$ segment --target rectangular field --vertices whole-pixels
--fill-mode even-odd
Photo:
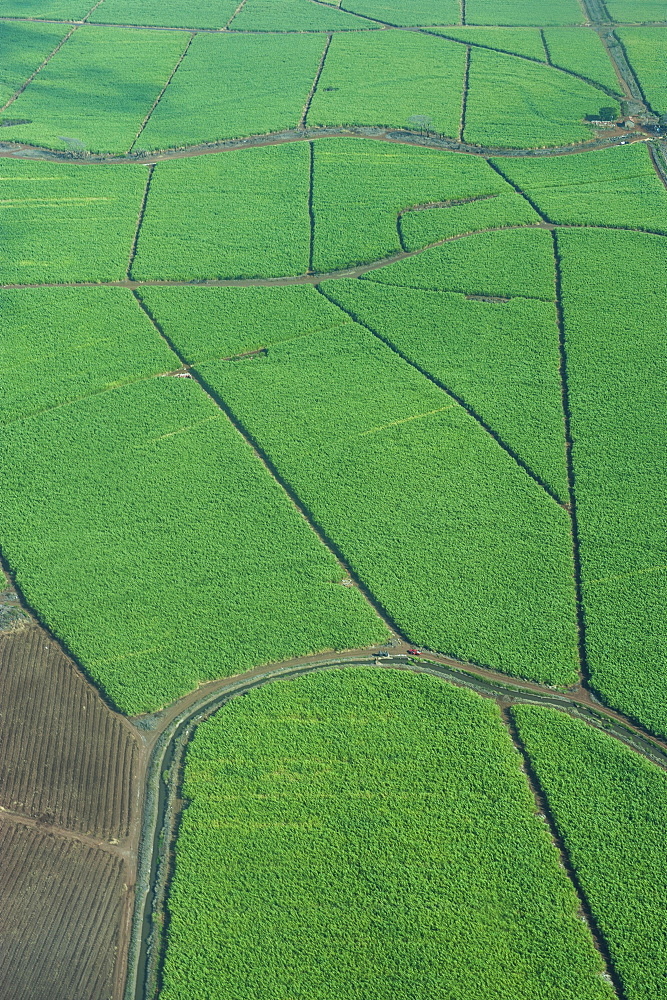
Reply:
[[[294,128],[298,123],[314,80],[326,40],[320,35],[296,34],[291,35],[201,34],[195,37],[184,59],[138,141],[136,146],[147,149],[159,149]]]
[[[241,0],[141,0],[140,5],[134,0],[105,0],[95,11],[90,20],[101,23],[153,25],[198,28],[222,28],[232,17]]]
[[[349,326],[272,346],[267,356],[240,362],[211,362],[199,368],[204,379],[244,425],[373,594],[410,640],[452,655],[555,684],[572,682],[576,675],[576,644],[569,522],[566,512],[526,475],[486,431],[453,400],[363,328]]]
[[[622,93],[620,82],[614,70],[613,64],[597,33],[587,28],[562,27],[564,28],[551,28],[543,32],[552,64],[564,68],[603,85],[618,94]],[[600,94],[600,101],[604,104],[604,95]]]
[[[491,25],[545,25],[578,24],[584,21],[583,11],[577,0],[551,0],[547,6],[543,0],[466,0],[466,24]]]
[[[2,16],[7,17],[44,19],[67,20],[82,20],[93,6],[93,0],[2,0]]]
[[[128,715],[154,710],[195,688],[201,680],[230,675],[260,664],[325,649],[365,646],[386,636],[386,629],[357,589],[340,585],[344,572],[227,418],[192,379],[165,377],[125,386],[16,423],[0,444],[0,502],[7,513],[0,534],[2,549],[25,596],[115,704]]]
[[[333,37],[308,117],[308,125],[340,125],[410,127],[410,118],[416,114],[430,116],[434,130],[453,136],[458,134],[465,63],[465,47],[442,38],[410,32],[383,31],[370,33],[346,33]]]
[[[397,25],[459,24],[460,20],[460,0],[391,0],[349,0],[346,9],[379,21]]]
[[[636,27],[624,27],[618,29],[616,33],[624,46],[631,66],[637,75],[642,91],[652,108],[660,115],[667,113],[667,27],[640,28]],[[667,7],[663,18],[667,20]]]
[[[0,231],[3,247],[0,257],[0,284],[24,283],[99,281],[119,280],[125,277],[132,242],[148,174],[145,166],[127,164],[120,167],[101,165],[90,166],[6,159],[0,165]]]
[[[545,52],[539,29],[531,28],[484,27],[467,26],[464,27],[443,28],[440,32],[446,37],[512,54],[523,55],[541,62],[545,61]]]
[[[185,47],[188,38],[178,32],[142,32],[131,29],[85,25],[76,30],[69,40],[12,105],[12,118],[29,119],[31,124],[12,126],[3,130],[3,138],[54,148],[122,153],[130,147],[145,117],[167,81]]]
[[[3,944],[0,961],[3,1000],[26,1000],[36,998],[52,1000],[108,1000],[112,996],[117,1000],[121,993],[114,976],[124,892],[124,869],[120,857],[74,840],[58,836],[0,817],[0,855],[2,859],[2,875],[0,879],[0,934]]]
[[[292,143],[174,160],[158,164],[154,171],[131,275],[138,279],[164,278],[186,280],[267,277],[305,273],[309,264],[310,239],[309,196],[309,148],[307,143]]]
[[[247,0],[231,23],[230,31],[279,31],[293,32],[353,30],[368,30],[379,26],[345,11],[338,10],[336,4],[330,6],[320,5],[309,0]]]
[[[56,47],[71,27],[67,25],[41,24],[37,23],[1,22],[0,51],[2,61],[0,65],[0,108],[6,103],[37,69]],[[13,115],[11,111],[5,111],[0,116],[0,121]],[[4,9],[0,6],[0,10],[4,15]]]

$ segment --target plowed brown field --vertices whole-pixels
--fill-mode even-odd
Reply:
[[[59,837],[0,815],[0,857],[2,861],[0,883],[0,993],[4,1000],[110,1000],[114,989],[114,971],[124,897],[123,862],[119,857],[71,838]]]
[[[0,807],[58,827],[106,839],[127,837],[133,816],[139,750],[130,725],[113,713],[52,639],[36,625],[0,636]]]

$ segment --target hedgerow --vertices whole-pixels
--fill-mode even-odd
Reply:
[[[206,287],[159,287],[145,286],[140,289],[141,298],[179,352],[190,363],[223,358],[255,350],[310,333],[329,330],[348,322],[347,317],[311,285],[294,285],[279,287],[210,288]]]
[[[128,290],[117,288],[37,288],[17,291],[0,291],[0,424],[152,374],[179,369],[180,363],[158,334]]]
[[[521,229],[484,233],[451,242],[367,273],[365,279],[399,286],[497,296],[525,296],[553,301],[555,295],[553,241],[550,232],[543,229],[526,228]],[[519,269],[516,261],[522,261]]]
[[[450,236],[464,233],[477,232],[487,228],[499,228],[524,224],[539,223],[540,217],[525,198],[510,189],[508,184],[507,189],[488,197],[462,204],[455,204],[444,207],[433,207],[426,210],[404,212],[400,218],[400,231],[403,244],[407,250],[417,249]]]
[[[349,0],[345,8],[362,15],[392,24],[401,25],[422,25],[456,23],[460,22],[460,8],[458,0],[412,0],[408,3],[403,0]]]
[[[554,710],[529,706],[516,706],[512,711],[589,904],[593,912],[623,986],[625,996],[634,1000],[656,1000],[663,995],[667,968],[667,933],[663,917],[667,903],[667,862],[664,849],[664,831],[667,825],[667,774],[604,733]]]
[[[143,149],[159,149],[292,128],[298,124],[315,76],[326,39],[318,35],[298,34],[289,35],[199,34],[194,39],[184,59],[137,143]]]
[[[584,21],[582,9],[576,0],[554,0],[545,8],[543,0],[466,0],[466,24],[493,25],[541,25],[578,24]]]
[[[100,165],[87,169],[80,166],[39,161],[23,161],[4,158],[0,170],[0,230],[2,246],[0,257],[0,283],[70,282],[119,280],[124,277],[147,175],[146,166],[128,165],[118,168]]]
[[[339,11],[335,5],[329,7],[312,3],[308,0],[247,0],[230,25],[230,30],[257,31],[325,31],[371,29],[378,26],[355,16],[347,11]]]
[[[663,353],[663,334],[667,321],[667,259],[665,238],[636,233],[568,230],[558,233],[562,272],[562,295],[566,340],[576,494],[589,667],[593,685],[610,704],[635,717],[655,732],[667,734],[667,543],[664,530],[664,502],[667,480],[663,459],[664,433],[663,406],[667,385]]]
[[[333,37],[308,117],[308,125],[347,125],[407,127],[412,115],[428,115],[432,120],[432,128],[451,136],[458,134],[466,48],[441,38],[414,32],[381,31],[369,33],[344,33]]]
[[[397,214],[410,206],[506,193],[510,186],[481,159],[417,147],[413,148],[367,140],[328,139],[314,143],[313,207],[315,222],[313,265],[317,272],[380,259],[401,249],[397,228]]]
[[[494,51],[473,47],[470,54],[470,65],[464,136],[465,140],[475,144],[517,148],[552,146],[584,140],[591,137],[591,130],[581,122],[584,116],[597,112],[600,106],[600,92],[587,83],[543,65]],[[616,114],[620,111],[612,98],[602,95],[606,104],[614,105]]]
[[[572,27],[548,28],[544,33],[552,63],[556,66],[562,67],[601,84],[618,93],[622,87],[614,70],[612,62],[598,34],[588,28]],[[605,96],[600,94],[600,105],[606,105]]]
[[[575,155],[540,158],[504,158],[492,161],[516,184],[520,187],[552,222],[579,225],[617,226],[667,232],[667,193],[657,177],[644,144],[637,143],[621,147],[614,147],[586,153],[585,158]]]
[[[556,315],[552,304],[517,299],[500,304],[466,300],[462,295],[401,289],[353,280],[326,283],[326,294],[395,347],[411,361],[452,390],[564,501],[568,495]]]
[[[559,1000],[566,996],[600,1000],[614,995],[600,976],[601,961],[577,912],[577,900],[527,788],[515,753],[494,704],[423,675],[349,668],[273,683],[229,703],[199,727],[187,753],[183,793],[190,802],[182,815],[169,903],[170,916],[162,998],[176,1000],[192,997],[236,1000],[241,982],[244,997],[288,996],[300,1000],[434,997],[476,997],[503,1000]]]
[[[93,19],[99,23],[154,25],[211,28],[223,28],[238,7],[239,0],[142,0],[139,6],[135,0],[106,0],[95,10]]]
[[[154,171],[132,271],[133,277],[140,279],[196,279],[259,277],[304,273],[309,268],[310,226],[308,206],[309,178],[309,149],[306,143],[293,143],[168,161],[158,164]]]
[[[54,148],[122,153],[128,149],[184,49],[187,39],[179,32],[138,32],[134,29],[82,25],[12,105],[12,117],[31,120],[29,124],[16,125],[6,128],[6,138]]]
[[[410,640],[458,657],[554,684],[570,684],[576,677],[576,643],[569,521],[566,512],[529,478],[485,430],[454,401],[363,328],[349,326],[276,345],[263,358],[241,362],[213,362],[201,366],[200,373],[260,445],[358,575]]]
[[[619,28],[616,33],[625,47],[631,66],[637,74],[644,94],[655,111],[661,115],[667,113],[667,64],[665,56],[665,46],[667,42],[667,29],[655,26],[650,28],[628,27]],[[665,20],[664,11],[661,19]]]
[[[542,62],[545,62],[545,53],[539,29],[531,28],[471,27],[467,26],[442,29],[441,34],[463,42],[468,42],[513,54],[524,55]]]
[[[0,67],[0,106],[4,105],[48,56],[62,39],[70,27],[27,22],[7,22],[2,23],[2,63]],[[1,117],[9,117],[12,111],[4,111]]]
[[[2,549],[26,598],[110,698],[126,714],[152,711],[197,687],[202,680],[234,674],[261,663],[323,649],[364,646],[387,636],[385,627],[355,588],[341,586],[342,570],[221,411],[191,379],[155,378],[98,395],[14,423],[0,443],[0,500],[3,511]]]

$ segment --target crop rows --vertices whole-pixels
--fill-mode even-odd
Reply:
[[[108,708],[49,636],[37,627],[10,633],[0,638],[0,707],[2,723],[0,727],[0,801],[4,808],[59,827],[107,839],[126,837],[129,832],[137,757],[137,748],[130,731]]]
[[[196,997],[237,998],[240,980],[248,996],[412,998],[416,997],[493,996],[503,1000],[555,1000],[567,995],[599,1000],[614,996],[601,977],[602,963],[577,912],[578,902],[520,770],[520,761],[493,703],[423,675],[355,668],[308,675],[290,682],[277,681],[232,702],[199,727],[188,751],[183,790],[189,801],[181,822],[169,908],[168,944],[161,997],[168,1000]]]
[[[0,878],[0,933],[3,943],[0,961],[3,1000],[24,1000],[30,998],[106,1000],[114,993],[114,972],[123,898],[123,866],[119,859],[73,840],[57,837],[0,817],[0,855],[2,859],[2,874]]]
[[[614,967],[621,980],[625,996],[634,1000],[655,1000],[662,995],[667,964],[667,936],[663,916],[667,900],[667,864],[662,836],[667,820],[667,775],[637,754],[582,722],[557,711],[529,706],[515,706],[512,713],[590,907],[607,944]]]

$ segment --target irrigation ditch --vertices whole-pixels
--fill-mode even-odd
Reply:
[[[429,674],[444,682],[469,689],[496,702],[506,720],[508,707],[517,704],[531,704],[563,711],[600,730],[667,771],[667,744],[640,731],[612,710],[600,704],[583,688],[567,691],[547,690],[536,684],[500,677],[483,668],[454,662],[429,652],[419,659],[403,650],[403,642],[380,658],[373,651],[314,657],[256,669],[245,674],[207,686],[209,690],[194,700],[190,696],[169,710],[134,720],[135,726],[147,733],[153,731],[154,741],[146,772],[143,818],[139,845],[133,921],[128,952],[124,1000],[154,1000],[159,995],[168,921],[166,905],[174,866],[175,846],[182,810],[188,806],[182,799],[183,768],[187,747],[198,725],[232,700],[273,681],[295,679],[312,672],[353,667],[375,667]]]

